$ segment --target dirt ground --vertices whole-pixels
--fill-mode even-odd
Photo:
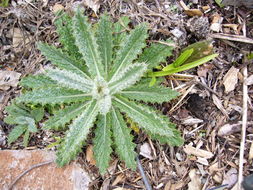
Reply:
[[[167,190],[174,189],[210,189],[227,183],[227,188],[233,188],[239,176],[240,162],[244,162],[242,175],[246,176],[252,173],[253,143],[253,106],[252,102],[253,94],[252,76],[253,72],[253,63],[244,59],[246,54],[253,50],[253,9],[244,6],[238,7],[229,6],[221,8],[212,0],[186,0],[182,1],[170,0],[132,0],[128,1],[120,0],[83,1],[67,0],[60,1],[54,0],[35,1],[31,0],[12,0],[7,8],[0,8],[0,71],[10,71],[10,82],[0,86],[0,149],[24,149],[21,139],[10,145],[7,144],[7,137],[12,127],[2,121],[5,116],[4,107],[21,92],[17,83],[18,79],[30,74],[38,72],[43,66],[48,64],[35,46],[35,42],[42,41],[51,44],[59,45],[53,22],[55,18],[54,11],[63,8],[70,13],[77,5],[85,7],[85,14],[89,16],[91,22],[96,22],[102,13],[108,12],[115,21],[121,16],[126,15],[130,17],[132,26],[144,21],[150,23],[150,40],[157,40],[171,38],[177,43],[173,56],[168,59],[168,64],[177,57],[182,49],[188,45],[201,40],[212,40],[215,52],[220,53],[217,58],[201,66],[184,72],[179,75],[168,76],[166,84],[181,92],[181,96],[175,101],[155,106],[176,123],[185,140],[185,145],[181,147],[170,147],[166,145],[161,145],[141,132],[133,139],[137,145],[137,151],[140,155],[139,159],[151,186],[155,189],[163,189]],[[90,185],[90,189],[113,189],[117,190],[138,189],[145,189],[140,172],[127,169],[115,156],[110,166],[109,173],[104,176],[100,175],[90,157],[91,145],[91,140],[77,159],[88,172],[94,181]],[[61,133],[41,131],[31,137],[27,149],[41,149],[54,142],[54,136],[61,136]],[[243,160],[240,161],[240,146],[241,139],[245,140]],[[243,127],[247,123],[246,136],[242,135]],[[245,99],[247,103],[247,113],[245,109]],[[246,115],[248,119],[241,122]],[[14,77],[13,72],[17,72]]]

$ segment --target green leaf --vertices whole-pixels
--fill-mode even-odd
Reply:
[[[161,43],[152,43],[150,47],[145,48],[143,52],[140,56],[138,60],[138,62],[144,62],[148,64],[148,68],[151,69],[157,66],[161,63],[167,62],[166,61],[166,59],[167,57],[172,55],[173,46],[169,46]],[[172,41],[170,40],[168,40],[164,43],[171,44],[172,44]]]
[[[118,96],[113,100],[113,105],[114,105],[120,109],[121,111],[126,113],[132,120],[140,125],[140,127],[150,132],[154,135],[158,135],[167,137],[171,138],[175,137],[174,130],[173,128],[173,130],[169,127],[167,122],[165,122],[162,116],[157,113],[156,113],[146,106],[140,105],[128,100]]]
[[[41,108],[36,108],[32,110],[31,111],[31,116],[36,120],[34,121],[38,122],[43,119],[44,115],[44,108],[40,107]]]
[[[102,64],[104,65],[105,77],[106,79],[108,74],[108,73],[112,60],[112,25],[109,17],[104,15],[103,17],[102,15],[100,22],[98,23],[97,38],[98,47],[102,60]]]
[[[110,74],[110,79],[111,77],[114,81],[114,77],[117,77],[119,73],[132,63],[142,51],[146,44],[145,41],[148,36],[147,33],[147,28],[146,24],[139,24],[135,29],[130,32],[130,35],[128,35],[124,42],[122,42],[123,47],[122,45],[117,53],[117,55],[113,65],[112,70]]]
[[[77,117],[69,127],[69,131],[67,132],[66,136],[57,153],[57,158],[56,162],[59,166],[63,166],[68,163],[75,158],[80,151],[89,132],[89,130],[93,125],[94,121],[95,121],[98,114],[98,107],[97,102],[94,100],[90,102],[90,103],[80,116]]]
[[[85,60],[87,67],[88,65],[89,72],[93,77],[96,76],[104,76],[104,70],[98,51],[98,46],[96,42],[95,38],[90,25],[87,21],[87,17],[84,17],[81,12],[79,8],[72,20],[73,24],[74,35],[75,37],[77,47],[78,45],[79,51],[82,55],[84,60]]]
[[[173,62],[173,66],[176,67],[180,66],[185,63],[186,60],[191,56],[194,51],[193,49],[190,49],[183,51],[179,57]],[[166,68],[167,67],[163,68],[163,71],[167,71]]]
[[[130,22],[130,21],[129,17],[125,16],[119,18],[118,22],[114,23],[113,28],[113,34],[114,32],[113,38],[113,42],[114,48],[115,46],[117,50],[118,48],[119,47],[124,45],[121,45],[122,41],[124,41],[124,39],[125,39],[127,35],[126,31],[128,30],[128,25]]]
[[[138,81],[139,81],[146,71],[147,69],[147,65],[143,63],[138,63],[127,66],[124,70],[123,70],[109,82],[109,86],[111,94],[113,94],[122,90],[134,84]]]
[[[73,35],[72,22],[72,20],[70,16],[66,13],[62,11],[57,14],[57,18],[54,23],[55,24],[57,28],[57,32],[59,35],[59,39],[64,49],[68,54],[70,56],[75,56],[73,57],[77,60],[79,60],[83,57],[82,56],[79,52],[79,50],[77,46],[75,44],[75,39]]]
[[[136,154],[134,150],[135,149],[135,145],[136,144],[132,143],[133,136],[130,134],[130,130],[127,126],[123,118],[123,117],[118,110],[112,109],[112,125],[114,141],[116,146],[116,151],[120,158],[125,161],[127,167],[131,168],[132,169],[136,169],[136,162],[135,160]]]
[[[30,115],[29,111],[25,106],[20,104],[16,104],[15,102],[12,102],[12,104],[6,107],[5,110],[8,114],[13,116],[14,117],[25,116],[29,117]],[[5,121],[6,123],[11,124],[16,124],[14,123],[10,123],[7,121]]]
[[[80,75],[83,76],[88,79],[90,78],[82,69],[82,68],[78,62],[72,59],[67,55],[60,50],[53,46],[49,46],[48,44],[40,43],[37,44],[38,48],[46,58],[52,62],[52,64],[57,65],[59,68],[68,70]]]
[[[26,125],[18,125],[16,126],[15,126],[9,134],[8,137],[8,143],[9,145],[13,142],[15,141],[26,131],[27,127]]]
[[[179,67],[166,71],[161,71],[149,73],[149,76],[152,77],[166,76],[169,75],[183,71],[190,69],[205,63],[213,59],[219,55],[217,54],[213,54],[208,56],[207,56],[196,61],[189,63],[183,65]]]
[[[95,131],[95,137],[93,141],[94,145],[94,155],[96,162],[97,167],[98,167],[101,174],[103,174],[105,173],[107,168],[109,167],[110,155],[112,152],[111,144],[112,146],[111,133],[112,123],[111,112],[110,112],[105,115],[99,115],[97,123],[97,127]]]
[[[23,139],[23,143],[24,147],[27,147],[28,146],[29,138],[29,130],[27,130],[24,135]]]
[[[65,87],[73,89],[80,90],[84,92],[90,92],[93,87],[93,81],[87,79],[79,75],[72,72],[70,72],[66,70],[52,69],[48,70],[47,71],[46,76],[50,77],[51,79],[55,81],[62,86]]]
[[[48,129],[61,130],[66,129],[67,126],[65,125],[68,123],[73,119],[75,118],[82,113],[84,109],[87,105],[87,103],[79,103],[69,106],[65,107],[64,109],[60,110],[53,115],[55,116],[50,117],[49,120],[46,121],[43,127],[43,129],[50,130]]]
[[[37,88],[54,87],[58,84],[57,83],[46,76],[44,75],[32,75],[28,76],[22,79],[19,84],[24,87],[27,88],[33,88],[31,89]]]
[[[56,87],[54,88],[49,88],[37,89],[30,92],[27,92],[16,99],[16,100],[19,104],[21,102],[30,103],[41,104],[43,105],[48,104],[67,103],[82,101],[89,99],[90,94],[84,94],[83,92],[76,90],[69,89]]]
[[[155,85],[156,81],[156,77],[152,77],[150,83],[149,82],[149,87],[151,87]]]
[[[135,85],[135,86],[128,88],[121,92],[119,93],[130,99],[147,102],[156,103],[161,103],[170,101],[172,99],[176,98],[179,94],[179,93],[169,88],[161,86],[157,86],[149,87],[145,85]]]

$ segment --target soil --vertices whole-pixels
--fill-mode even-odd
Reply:
[[[243,91],[244,75],[243,71],[247,68],[248,76],[253,76],[253,61],[245,61],[245,55],[253,50],[253,9],[249,7],[239,7],[227,6],[222,8],[217,5],[214,0],[187,0],[183,1],[190,9],[197,9],[203,12],[203,16],[197,16],[195,11],[192,17],[183,8],[182,1],[149,0],[132,0],[128,1],[120,0],[83,1],[67,0],[60,1],[54,0],[33,1],[29,0],[11,0],[7,8],[0,8],[0,71],[14,71],[20,73],[22,77],[39,72],[45,66],[49,64],[36,48],[36,42],[41,41],[51,44],[60,45],[57,41],[58,37],[53,24],[55,17],[53,12],[60,7],[71,13],[76,6],[80,5],[85,8],[85,13],[89,18],[91,22],[96,22],[101,14],[108,12],[114,20],[125,15],[130,17],[132,26],[142,22],[148,22],[150,26],[150,40],[173,39],[177,45],[172,56],[168,60],[169,64],[179,55],[180,51],[188,45],[201,40],[212,40],[215,52],[220,53],[217,58],[199,67],[185,71],[180,75],[167,76],[165,84],[178,90],[182,95],[175,101],[154,106],[170,117],[177,126],[185,140],[185,145],[181,147],[171,147],[152,140],[140,131],[135,137],[138,153],[142,150],[141,148],[145,143],[150,151],[150,157],[140,154],[139,159],[151,186],[155,189],[191,189],[191,185],[195,184],[195,189],[209,189],[227,183],[231,189],[237,180],[239,170],[240,142],[242,138],[241,131],[241,123],[243,115],[243,99],[245,95]],[[90,158],[91,140],[80,154],[78,160],[89,173],[93,180],[89,189],[145,189],[140,172],[127,169],[115,156],[110,166],[109,173],[102,177]],[[13,86],[0,91],[0,149],[43,149],[55,141],[55,136],[61,136],[62,133],[40,131],[32,136],[27,148],[23,147],[21,138],[11,145],[7,145],[7,136],[13,127],[3,122],[6,113],[4,109],[12,99],[19,95],[21,90],[19,86]],[[243,175],[246,176],[253,172],[252,164],[253,150],[252,141],[253,107],[252,103],[253,93],[253,85],[248,85],[248,121],[247,131],[245,139]],[[235,85],[228,93],[224,85],[224,78],[231,68],[238,69]],[[218,32],[211,28],[214,17],[222,18],[222,23]],[[197,148],[197,152],[205,151],[202,156],[188,152],[189,147]],[[222,33],[229,34],[230,38],[223,39],[218,35]],[[231,168],[236,171],[232,176]],[[180,32],[180,38],[176,35]],[[243,40],[238,36],[244,36]],[[238,126],[235,130],[234,125]]]

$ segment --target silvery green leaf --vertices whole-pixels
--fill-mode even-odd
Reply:
[[[56,161],[59,166],[62,166],[68,163],[76,157],[79,152],[80,152],[83,145],[88,134],[90,129],[95,121],[98,114],[99,109],[96,101],[92,100],[90,103],[83,112],[82,114],[77,117],[69,127],[69,129],[67,132],[66,136],[57,153],[57,159]]]
[[[110,93],[113,94],[114,94],[134,84],[138,81],[139,81],[146,71],[147,69],[147,65],[143,63],[137,63],[128,66],[114,77],[111,81],[110,79],[109,85]]]
[[[72,72],[70,72],[66,70],[52,69],[48,69],[46,75],[47,76],[58,83],[61,86],[73,89],[80,90],[84,92],[90,92],[93,87],[93,81],[92,81]]]

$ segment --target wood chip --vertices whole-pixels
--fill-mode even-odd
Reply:
[[[0,71],[0,90],[7,90],[11,87],[16,87],[18,85],[19,79],[21,75],[20,73],[13,71]]]
[[[213,103],[217,106],[216,107],[226,116],[227,120],[229,117],[227,112],[223,106],[221,101],[216,95],[212,94]]]
[[[191,180],[188,184],[188,190],[201,190],[202,188],[200,176],[198,175],[196,169],[192,169],[189,173],[189,176]]]
[[[253,85],[253,75],[249,76],[246,80],[246,84],[249,85]]]
[[[234,68],[236,67],[231,67],[227,73],[225,75],[223,79],[223,84],[225,87],[225,93],[228,93],[234,90],[236,85],[237,85],[238,81],[238,75],[239,69]]]
[[[203,14],[203,12],[201,10],[197,9],[188,9],[190,10],[185,10],[185,13],[189,16],[193,17],[194,16],[202,16]]]
[[[86,150],[86,159],[91,165],[95,165],[96,163],[96,162],[93,155],[93,146],[91,145],[89,145]]]
[[[145,144],[141,145],[140,150],[140,155],[144,156],[144,157],[152,160],[153,159],[154,159],[152,155],[150,154],[152,154],[151,151],[150,145],[147,143],[143,143]]]
[[[56,3],[53,7],[52,10],[53,8],[53,12],[54,14],[57,13],[59,11],[64,10],[64,6],[60,4]]]
[[[114,181],[113,180],[112,186],[116,186],[117,185],[125,180],[125,178],[124,174],[119,174],[121,175],[118,175]]]
[[[249,158],[247,159],[252,160],[253,158],[253,140],[251,143],[249,154]]]
[[[183,150],[184,150],[185,153],[189,155],[195,155],[195,156],[204,158],[208,159],[213,157],[214,155],[213,153],[205,150],[199,149],[196,148],[190,145],[186,145]]]

